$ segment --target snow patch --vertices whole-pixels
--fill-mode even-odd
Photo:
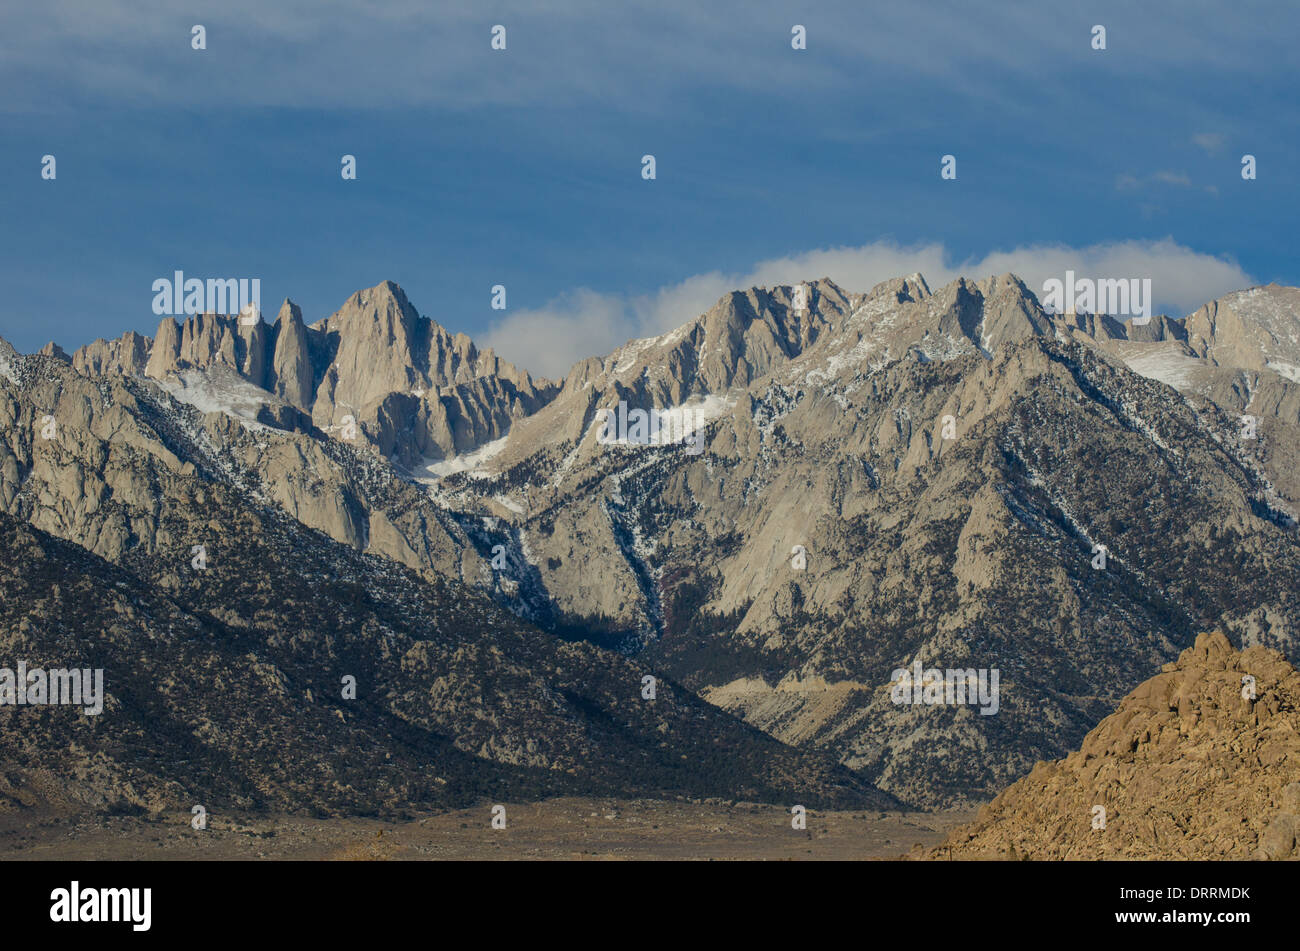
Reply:
[[[1205,366],[1202,362],[1174,350],[1161,350],[1124,358],[1128,368],[1142,376],[1153,379],[1179,390],[1187,389],[1194,385],[1196,372]]]
[[[605,441],[605,445],[633,445],[644,446],[669,444],[670,440],[683,440],[704,428],[713,420],[729,413],[736,405],[736,399],[729,399],[713,394],[709,394],[701,400],[689,400],[684,404],[652,411],[657,420],[657,430],[653,435],[649,433],[638,439],[627,437],[611,438]],[[611,413],[617,413],[616,408],[608,408]],[[611,426],[615,425],[615,421],[611,419]]]
[[[493,500],[517,515],[525,515],[525,509],[523,505],[502,494],[493,495]]]
[[[1300,383],[1300,367],[1287,363],[1270,361],[1266,363],[1266,367],[1293,382]]]
[[[500,453],[505,447],[508,439],[508,435],[484,444],[471,452],[455,456],[448,459],[431,459],[427,457],[416,466],[414,477],[417,483],[428,484],[450,475],[463,472],[467,473],[474,477],[486,477],[478,471],[491,459]]]
[[[259,411],[268,404],[268,393],[233,373],[207,372],[193,369],[170,372],[167,377],[156,382],[174,398],[193,407],[203,413],[222,413],[236,419],[247,429],[260,432],[273,431],[273,428],[256,421]]]

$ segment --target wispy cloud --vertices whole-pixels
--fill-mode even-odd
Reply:
[[[1146,177],[1139,177],[1127,172],[1116,178],[1116,189],[1122,191],[1134,191],[1155,184],[1187,188],[1191,188],[1193,183],[1189,175],[1184,172],[1168,170],[1159,170]]]
[[[1253,71],[1258,62],[1293,62],[1285,3],[1264,3],[1253,16],[1221,17],[1208,32],[1201,18],[1172,16],[1160,5],[1094,2],[1086,18],[1063,16],[1053,5],[1017,0],[974,7],[929,0],[890,5],[811,5],[797,10],[778,0],[701,4],[688,0],[630,1],[614,10],[600,0],[467,4],[438,0],[229,0],[184,12],[171,0],[46,0],[0,6],[0,79],[8,92],[3,109],[53,107],[67,97],[131,104],[319,107],[521,104],[533,102],[613,100],[632,103],[694,83],[720,87],[778,87],[791,81],[844,88],[859,81],[863,66],[961,82],[967,91],[1009,93],[1030,76],[1039,82],[1063,68],[1093,69],[1103,56],[1107,73],[1154,77],[1178,69]],[[784,55],[793,22],[806,26],[810,53],[802,59]],[[1092,22],[1108,24],[1110,49],[1098,54],[1088,46]],[[498,55],[489,50],[489,29],[498,22],[508,28],[508,50]],[[190,50],[190,27],[198,22],[209,31],[206,53]],[[988,60],[990,51],[1003,51],[995,74],[970,67]]]
[[[1225,143],[1225,137],[1217,133],[1198,133],[1192,136],[1191,141],[1206,152],[1211,155],[1218,153],[1223,147]]]

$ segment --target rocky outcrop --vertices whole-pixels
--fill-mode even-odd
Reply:
[[[1300,289],[1271,284],[1231,294],[1207,304],[1184,320],[1188,347],[1198,356],[1215,365],[1254,370],[1273,368],[1289,379],[1300,382],[1300,339],[1296,334],[1296,315],[1300,313]]]
[[[1058,762],[1042,762],[983,809],[971,825],[952,831],[943,844],[927,853],[930,858],[1122,859],[1296,859],[1300,822],[1300,675],[1279,653],[1259,646],[1237,652],[1222,633],[1203,634],[1173,662],[1134,690],[1083,741],[1079,749]]]
[[[38,352],[40,355],[50,357],[64,363],[71,364],[71,359],[63,349],[56,343],[51,341]]]
[[[145,370],[145,375],[154,378],[161,378],[176,368],[181,346],[181,330],[174,319],[170,317],[164,317],[160,323],[154,338]]]
[[[88,375],[101,375],[114,373],[143,374],[148,363],[152,340],[132,331],[118,339],[110,341],[101,339],[77,350],[69,360],[79,372]]]
[[[346,415],[355,418],[363,434],[380,452],[408,469],[418,469],[425,458],[436,460],[467,452],[506,434],[514,420],[536,411],[553,397],[555,388],[500,360],[490,351],[480,352],[465,334],[452,335],[431,320],[420,317],[398,286],[388,281],[352,296],[337,313],[310,328],[321,339],[326,365],[318,379],[311,411],[317,426],[335,428]]]

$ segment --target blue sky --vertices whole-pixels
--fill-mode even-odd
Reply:
[[[816,3],[598,3],[254,2],[206,4],[49,1],[41,7],[0,11],[0,213],[0,334],[26,352],[53,338],[70,350],[96,337],[156,330],[151,282],[178,269],[197,277],[260,277],[267,319],[288,295],[312,322],[329,314],[353,291],[392,278],[422,312],[541,373],[561,374],[571,361],[686,322],[732,286],[830,276],[853,290],[918,269],[935,285],[954,276],[1015,269],[1035,288],[1068,265],[1113,276],[1152,276],[1157,308],[1182,315],[1218,293],[1269,280],[1300,285],[1294,240],[1298,208],[1297,7],[1289,3]],[[1257,156],[1258,180],[1241,180],[1241,154]],[[957,180],[939,178],[941,155],[957,156]],[[357,156],[357,181],[339,177],[342,154]],[[489,309],[495,283],[507,286],[507,312]],[[507,27],[507,50],[490,50],[492,25]],[[57,156],[57,180],[40,179],[42,155]],[[207,27],[207,50],[191,50],[191,25]],[[1092,25],[1106,25],[1107,50],[1090,49]],[[808,50],[791,50],[792,25],[806,26]],[[657,180],[640,178],[644,153],[656,155]]]

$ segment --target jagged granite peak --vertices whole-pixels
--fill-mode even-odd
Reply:
[[[1100,344],[1111,352],[1118,352],[1104,346],[1112,341],[1124,343],[1186,342],[1187,334],[1183,318],[1174,318],[1164,314],[1154,315],[1148,324],[1138,324],[1106,314],[1097,315],[1085,312],[1051,315],[1052,323],[1061,333],[1083,342],[1092,342]]]
[[[1219,368],[1273,374],[1293,383],[1300,383],[1300,289],[1270,284],[1235,292],[1209,302],[1184,319],[1158,315],[1145,325],[1106,316],[1066,315],[1054,317],[1057,325],[1078,339],[1095,342],[1127,362],[1139,361],[1134,368],[1183,390],[1193,390],[1214,374],[1192,372],[1194,367],[1212,371]]]
[[[975,329],[980,338],[976,341],[985,352],[1004,343],[1018,341],[1031,336],[1051,335],[1053,329],[1051,323],[1036,296],[1019,277],[1010,273],[984,279],[974,285],[981,300],[981,320]]]
[[[278,313],[273,331],[275,342],[271,368],[272,392],[301,410],[311,412],[314,376],[307,328],[302,319],[301,309],[286,297]]]
[[[746,292],[732,292],[701,319],[702,337],[698,342],[698,363],[703,393],[719,392],[734,386],[746,386],[803,353],[836,319],[847,313],[849,303],[846,295],[827,278],[799,286],[807,289],[807,306],[801,309],[796,306],[794,287],[753,288]]]
[[[623,403],[639,409],[685,407],[703,412],[717,412],[740,392],[794,362],[848,317],[854,299],[827,277],[797,285],[752,288],[723,295],[712,308],[675,330],[653,337],[632,340],[608,355],[579,361],[571,370],[555,399],[512,429],[494,465],[507,466],[544,450],[583,444],[579,452],[592,453],[596,411]]]
[[[71,357],[71,363],[80,372],[90,375],[100,375],[112,372],[136,374],[143,374],[148,363],[153,340],[134,331],[129,331],[121,337],[114,340],[99,339],[76,350]]]
[[[61,346],[53,341],[50,341],[38,351],[39,355],[50,357],[58,360],[64,363],[71,364],[71,359]]]
[[[239,344],[238,318],[227,315],[200,313],[190,317],[181,324],[180,344],[176,364],[168,369],[173,370],[182,363],[194,367],[203,368],[219,362],[236,369],[244,370]]]
[[[802,284],[752,288],[723,295],[713,307],[686,325],[656,337],[632,340],[606,357],[579,362],[564,383],[567,391],[591,382],[617,380],[628,384],[649,372],[658,377],[670,378],[677,391],[669,398],[721,392],[735,386],[745,386],[802,353],[828,327],[848,312],[849,298],[839,287],[826,278]],[[804,288],[804,308],[796,307],[796,288]]]
[[[354,293],[336,313],[310,326],[333,341],[331,366],[337,369],[336,402],[345,398],[351,405],[362,405],[391,392],[457,385],[486,375],[498,375],[517,385],[531,385],[531,375],[497,358],[491,350],[480,352],[465,333],[452,334],[433,320],[420,316],[399,286],[389,280]]]
[[[427,463],[468,451],[506,434],[514,420],[543,406],[558,388],[500,359],[490,350],[480,352],[466,334],[452,334],[431,319],[420,316],[398,284],[388,281],[353,294],[336,313],[310,326],[309,343],[318,341],[312,364],[317,367],[311,413],[316,424],[331,432],[349,415],[356,421],[365,439],[398,464],[417,473]]]
[[[235,318],[234,329],[238,369],[243,377],[255,386],[264,389],[271,389],[274,384],[269,375],[272,367],[274,338],[270,335],[272,328],[259,318],[250,321],[245,314]]]
[[[481,352],[466,334],[452,334],[429,318],[421,317],[398,284],[388,281],[353,294],[335,314],[307,326],[297,305],[286,299],[273,325],[235,315],[195,314],[180,320],[164,317],[153,340],[131,332],[116,341],[98,341],[75,352],[72,363],[90,375],[114,370],[164,380],[185,376],[185,389],[215,393],[233,389],[227,377],[207,385],[193,376],[225,366],[265,393],[265,413],[280,419],[285,405],[307,415],[327,434],[355,428],[357,437],[407,469],[418,473],[424,464],[466,452],[503,435],[514,421],[550,401],[559,387],[501,359],[490,349]],[[248,390],[240,390],[240,404],[247,404]]]
[[[393,392],[406,393],[427,388],[432,383],[418,363],[422,343],[427,347],[429,326],[421,328],[419,316],[400,288],[389,280],[374,287],[355,292],[336,313],[310,326],[328,341],[331,359],[316,392],[314,416],[326,424],[334,422],[335,410],[359,416],[364,408]]]
[[[1217,407],[1240,415],[1247,441],[1256,443],[1255,457],[1292,513],[1300,513],[1300,289],[1270,284],[1229,294],[1208,303],[1184,319],[1158,315],[1145,325],[1086,315],[1053,318],[1060,332],[1069,338],[1093,346],[1141,374],[1172,387],[1196,407]]]
[[[1034,294],[1013,273],[974,281],[962,277],[933,293],[925,302],[926,306],[921,325],[925,335],[915,345],[924,353],[936,346],[927,339],[931,334],[941,339],[937,349],[944,354],[969,343],[986,356],[1002,344],[1051,333],[1051,323]],[[946,344],[944,340],[952,341],[951,347]]]
[[[579,361],[570,372],[558,397],[540,412],[519,424],[487,467],[498,472],[555,446],[575,447],[565,466],[591,456],[596,410],[623,402],[639,408],[685,408],[714,415],[746,389],[760,388],[768,378],[785,386],[817,385],[867,374],[905,356],[923,363],[980,354],[989,360],[999,347],[1032,337],[1057,335],[1059,331],[1036,297],[1018,276],[1009,273],[976,280],[960,277],[933,291],[920,272],[878,283],[866,294],[849,294],[828,278],[770,289],[763,287],[731,292],[694,320],[658,337],[633,340],[607,356]],[[802,307],[796,307],[796,295],[807,295]]]
[[[1009,274],[972,281],[963,276],[933,292],[920,274],[879,283],[869,293],[852,298],[850,314],[776,375],[785,385],[821,385],[832,379],[868,373],[906,355],[923,362],[952,359],[976,352],[989,359],[998,347],[1030,337],[1053,334],[1052,323],[1035,296],[1015,275]]]
[[[168,316],[162,318],[156,331],[144,373],[147,377],[160,378],[175,369],[181,346],[181,330],[174,318]]]
[[[877,284],[863,297],[867,299],[879,298],[888,295],[892,297],[896,303],[918,302],[931,294],[929,286],[922,275],[917,271],[905,277],[894,278]]]

